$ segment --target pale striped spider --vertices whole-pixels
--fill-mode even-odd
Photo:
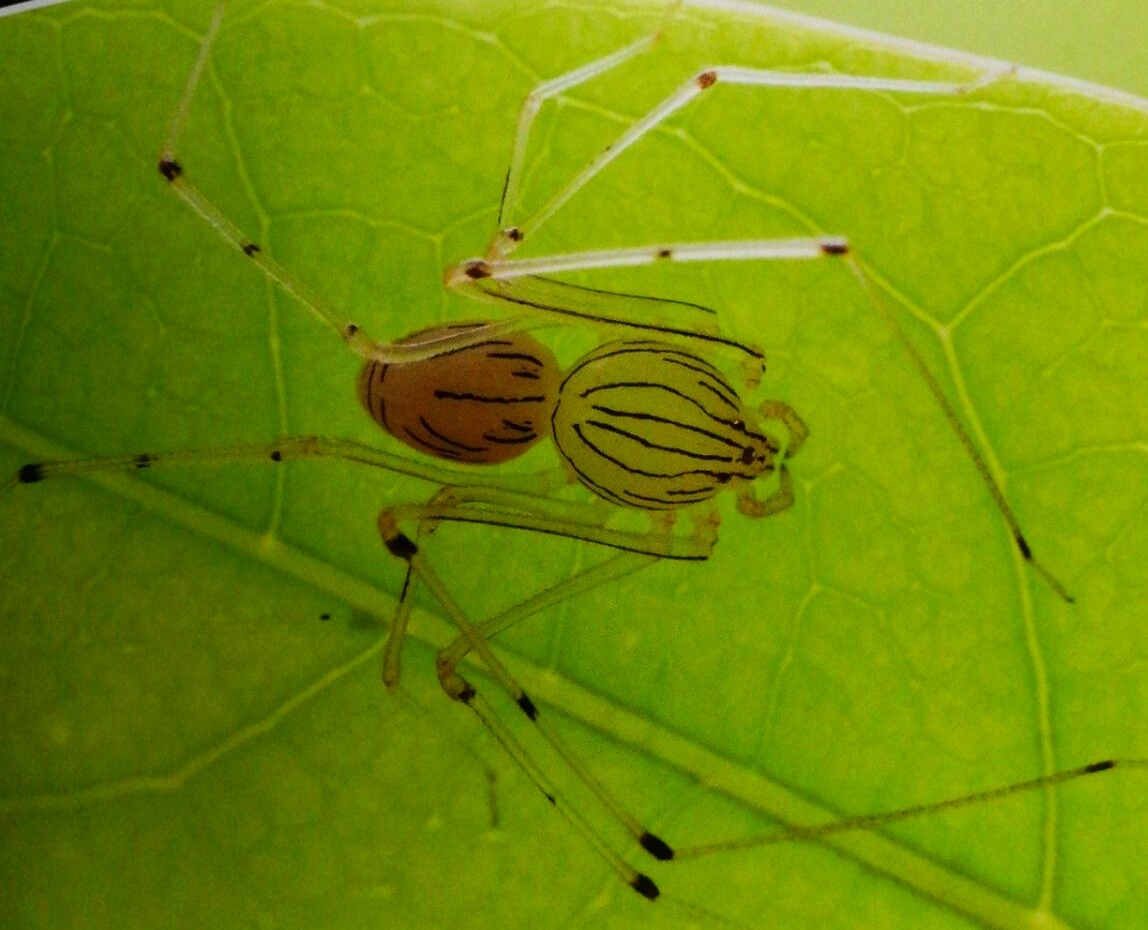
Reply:
[[[820,260],[844,263],[919,372],[994,501],[1021,555],[1060,599],[1072,602],[1063,585],[1035,559],[1015,516],[952,405],[841,237],[673,243],[517,259],[514,251],[613,161],[675,113],[722,83],[790,90],[815,88],[925,95],[963,95],[1000,76],[964,85],[836,75],[782,73],[742,67],[706,67],[628,128],[529,218],[512,222],[534,118],[544,101],[603,74],[652,47],[656,34],[537,86],[522,106],[501,203],[498,230],[483,256],[448,268],[445,286],[513,313],[509,317],[433,327],[390,342],[378,341],[329,306],[243,234],[190,182],[175,152],[220,23],[220,8],[201,46],[159,161],[159,172],[177,195],[279,286],[298,299],[365,360],[358,389],[364,408],[392,436],[419,454],[418,458],[326,436],[285,437],[270,445],[32,464],[22,467],[15,484],[104,470],[235,461],[281,462],[302,457],[340,458],[424,480],[440,489],[425,503],[401,504],[383,510],[377,522],[385,547],[406,565],[406,580],[384,652],[383,678],[389,688],[398,684],[400,654],[414,587],[422,584],[457,627],[460,635],[438,653],[438,677],[448,697],[468,705],[547,799],[629,887],[651,900],[660,894],[654,881],[617,853],[562,794],[459,666],[474,651],[497,683],[644,851],[661,860],[881,825],[930,811],[962,806],[1114,768],[1112,760],[930,805],[691,849],[673,848],[634,818],[566,746],[542,712],[489,647],[495,634],[541,610],[659,560],[707,560],[718,536],[714,496],[732,491],[741,514],[758,520],[791,507],[795,495],[788,465],[808,436],[799,412],[777,399],[749,406],[710,356],[739,359],[751,385],[760,376],[764,356],[757,348],[719,335],[714,313],[694,304],[590,289],[550,278],[565,272],[677,262]],[[421,533],[450,521],[492,525],[580,539],[618,553],[484,622],[473,622],[455,600],[419,545]],[[602,344],[562,372],[549,349],[527,331],[554,324],[586,325],[606,335]],[[515,459],[549,435],[564,467],[531,474],[484,476],[476,466]],[[650,517],[646,530],[618,529],[610,520],[619,510],[646,511]],[[567,480],[582,484],[582,498],[560,492]]]

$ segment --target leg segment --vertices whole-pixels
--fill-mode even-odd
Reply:
[[[619,552],[604,561],[538,593],[490,619],[475,625],[475,629],[483,640],[489,641],[503,631],[547,609],[600,586],[617,581],[659,560],[655,556],[630,552]],[[396,687],[399,679],[399,658],[418,576],[408,569],[395,619],[392,625],[384,654],[384,682],[389,689]],[[439,664],[454,671],[472,649],[466,637],[461,635],[439,652]]]
[[[709,557],[717,538],[717,521],[713,512],[698,506],[693,517],[693,534],[675,532],[672,522],[665,522],[645,532],[612,528],[606,524],[619,508],[601,501],[586,502],[556,499],[504,489],[484,482],[461,487],[444,487],[429,503],[394,506],[384,512],[395,526],[411,521],[421,524],[444,522],[463,522],[505,527],[588,541],[609,548],[656,557],[701,562]]]
[[[1130,770],[1148,770],[1148,759],[1109,759],[1007,785],[937,802],[916,805],[889,812],[845,818],[815,825],[786,827],[767,833],[758,834],[731,841],[697,845],[676,850],[677,859],[686,859],[795,841],[818,840],[845,832],[874,830],[894,823],[995,801],[1033,790],[1048,789],[1086,777],[1118,769]]]
[[[210,60],[210,52],[222,22],[224,8],[222,2],[216,9],[187,80],[184,91],[163,146],[158,165],[160,174],[190,209],[206,221],[234,248],[253,262],[268,278],[303,305],[338,334],[354,352],[365,359],[393,363],[416,362],[479,343],[502,334],[522,329],[529,321],[515,319],[493,322],[461,332],[449,333],[440,332],[415,341],[405,340],[401,343],[380,342],[372,337],[264,252],[258,243],[246,235],[188,179],[176,153],[196,89]]]
[[[650,265],[666,261],[689,262],[731,260],[811,259],[832,256],[843,257],[878,313],[906,351],[976,469],[1006,523],[1019,553],[1056,595],[1069,604],[1074,600],[1061,582],[1036,559],[998,483],[951,404],[893,313],[882,302],[858,260],[851,255],[846,239],[839,237],[682,243],[592,251],[514,260],[507,257],[620,155],[706,91],[721,83],[788,89],[824,89],[951,96],[967,94],[1008,75],[1009,71],[984,75],[968,83],[927,82],[864,76],[788,73],[732,66],[705,68],[622,133],[554,195],[539,211],[519,224],[498,229],[483,258],[466,261],[446,271],[445,283],[477,297],[524,304],[556,316],[568,313],[559,302],[537,294],[549,285],[535,276],[579,270]],[[595,61],[556,81],[564,89],[614,68],[634,53],[625,51]],[[521,121],[510,173],[517,177],[530,123]],[[684,333],[666,329],[671,334],[747,348],[703,333]],[[618,308],[624,317],[627,312],[624,295],[619,295]],[[641,320],[624,324],[652,328]],[[784,495],[773,502],[775,506],[785,507]]]
[[[580,781],[591,790],[607,810],[648,853],[661,860],[673,858],[672,849],[661,839],[647,830],[628,813],[562,740],[536,705],[493,652],[483,630],[468,619],[415,543],[400,530],[390,511],[382,511],[379,521],[380,532],[388,551],[405,562],[460,630],[459,647],[465,642],[465,649],[449,647],[440,654],[437,664],[440,683],[447,695],[469,707],[548,801],[595,849],[612,869],[628,886],[649,899],[657,898],[660,890],[648,876],[635,870],[612,850],[589,822],[570,806],[520,742],[470,681],[457,672],[457,662],[467,650],[473,650],[483,661],[491,675]],[[565,586],[558,585],[539,596],[539,603],[553,601],[555,593]],[[633,561],[627,570],[631,571],[653,561],[652,557],[640,556],[644,561]],[[572,590],[586,590],[586,582],[571,578]],[[521,619],[534,608],[521,606],[512,610]],[[492,622],[491,627],[503,624],[504,615]]]
[[[18,484],[30,484],[52,479],[111,471],[142,470],[157,467],[252,463],[278,464],[297,459],[332,459],[353,462],[445,486],[454,484],[477,485],[494,490],[515,491],[519,496],[543,498],[565,482],[565,476],[557,470],[529,474],[497,476],[476,476],[473,471],[465,471],[409,458],[372,447],[357,441],[320,436],[283,437],[273,442],[211,449],[150,453],[48,462],[29,463],[20,468],[16,476],[0,487],[0,492]]]
[[[659,37],[659,33],[645,37],[611,54],[538,85],[524,98],[517,123],[513,153],[507,172],[499,209],[498,226],[503,227],[504,219],[516,204],[522,171],[534,120],[544,102],[615,68],[651,47]]]
[[[890,330],[923,380],[988,490],[1023,558],[1058,597],[1070,604],[1074,600],[1061,582],[1035,558],[1016,517],[984,458],[976,447],[954,408],[895,315],[879,296],[871,278],[843,239],[836,237],[823,238],[689,243],[577,253],[520,260],[514,259],[482,264],[487,277],[470,275],[461,285],[464,292],[475,288],[504,300],[514,300],[519,293],[529,295],[539,287],[539,279],[527,276],[567,271],[614,267],[635,267],[666,261],[690,262],[697,261],[803,259],[832,257],[843,261],[854,276],[878,316]],[[740,344],[699,334],[686,334],[688,338],[719,342],[733,347]],[[640,328],[650,328],[644,324],[625,323]]]
[[[521,223],[500,228],[486,250],[487,259],[493,261],[504,258],[530,237],[565,204],[615,159],[703,93],[722,83],[737,85],[793,89],[831,89],[949,96],[969,93],[1001,78],[1001,74],[986,75],[968,83],[928,82],[877,77],[830,74],[791,73],[733,66],[713,66],[701,71],[622,133],[534,214]],[[589,76],[598,76],[633,56],[616,53],[589,64],[571,74],[587,72]],[[516,142],[516,158],[527,142],[519,138]],[[520,121],[519,132],[524,130]]]

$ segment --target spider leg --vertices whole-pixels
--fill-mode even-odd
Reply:
[[[211,50],[223,20],[224,6],[222,2],[216,9],[202,42],[162,148],[157,169],[173,191],[191,210],[207,222],[232,247],[250,260],[269,279],[337,333],[354,353],[365,359],[398,364],[424,360],[485,341],[497,336],[522,329],[526,321],[514,319],[488,322],[459,332],[446,333],[440,330],[432,336],[403,340],[400,344],[376,340],[297,277],[265,253],[259,243],[247,235],[189,179],[176,153],[196,90],[210,61]]]
[[[462,522],[519,529],[594,543],[608,548],[685,561],[702,561],[709,558],[717,538],[717,520],[699,517],[694,520],[695,532],[691,535],[673,532],[669,524],[646,532],[613,528],[607,524],[618,508],[600,501],[563,500],[509,488],[510,478],[503,482],[471,482],[469,486],[444,487],[429,503],[392,506],[387,511],[396,525],[409,521],[424,522]]]
[[[653,47],[661,38],[666,24],[676,13],[678,5],[676,1],[667,9],[657,30],[618,50],[537,85],[526,95],[520,108],[511,160],[507,170],[498,212],[498,227],[502,229],[505,219],[517,203],[521,178],[534,121],[542,105],[548,100],[611,71]]]
[[[475,629],[484,640],[489,640],[505,630],[544,610],[598,587],[618,580],[656,561],[657,555],[623,550],[603,561],[537,593],[492,618],[475,625]],[[419,577],[408,564],[398,604],[390,629],[382,660],[382,676],[385,685],[390,691],[397,687],[400,675],[402,645],[409,623],[410,612]],[[436,505],[427,505],[426,516],[417,522],[416,545],[424,530],[437,524],[445,509],[459,509],[466,494],[465,489],[445,488],[435,496]],[[440,660],[455,668],[471,650],[468,638],[460,636],[440,651]],[[404,508],[405,516],[422,508]],[[477,492],[479,498],[489,497],[484,489]]]
[[[875,309],[907,353],[980,476],[1008,528],[1020,556],[1063,602],[1075,601],[1061,581],[1036,558],[992,470],[901,324],[877,293],[873,283],[843,237],[824,236],[802,238],[680,243],[589,251],[516,260],[507,257],[616,158],[708,90],[722,83],[777,89],[819,89],[949,96],[965,95],[1010,75],[1014,68],[985,74],[965,83],[919,81],[869,76],[793,73],[724,65],[704,68],[619,135],[532,215],[521,223],[500,228],[488,246],[485,258],[464,261],[447,270],[444,283],[480,299],[491,298],[525,305],[559,317],[564,308],[536,294],[550,285],[537,276],[579,270],[650,265],[668,261],[699,262],[730,260],[785,260],[839,257],[844,260]],[[569,72],[580,79],[563,85],[563,89],[611,70],[637,53],[625,50]],[[529,121],[520,125],[510,172],[517,176],[528,139]],[[689,337],[754,352],[752,348],[708,333],[685,333]],[[632,313],[625,295],[617,295],[622,314]],[[625,324],[651,328],[639,319]]]
[[[599,563],[545,589],[491,618],[475,625],[475,629],[484,640],[490,640],[505,630],[547,609],[593,589],[618,580],[656,561],[657,557],[644,554],[621,551]],[[398,686],[400,675],[400,657],[414,595],[418,585],[418,575],[408,566],[397,609],[391,625],[382,660],[382,675],[385,686],[391,691]],[[471,651],[469,640],[461,635],[440,651],[439,660],[455,668]]]
[[[488,636],[550,604],[653,563],[657,556],[630,550],[608,560],[605,571],[582,573],[545,591],[481,626],[471,622],[448,590],[419,547],[400,529],[393,508],[381,512],[378,525],[384,543],[391,554],[405,561],[414,577],[426,588],[461,632],[458,640],[440,652],[436,666],[441,687],[450,698],[468,706],[550,804],[577,830],[627,885],[648,899],[656,899],[660,892],[651,878],[633,868],[607,844],[596,829],[570,804],[478,689],[457,670],[460,659],[469,651],[476,652],[494,679],[575,775],[646,852],[661,861],[673,858],[672,848],[636,820],[566,744],[543,713],[492,650]],[[423,522],[422,508],[404,508],[404,517]],[[441,508],[430,518],[436,521],[443,518]]]
[[[868,76],[784,72],[719,64],[702,69],[618,136],[532,215],[519,224],[502,226],[504,209],[500,210],[500,227],[486,250],[487,260],[494,261],[507,256],[528,239],[563,206],[615,159],[705,92],[720,84],[790,89],[831,89],[949,96],[967,94],[1011,74],[1013,69],[984,75],[966,83],[921,81]],[[606,72],[632,57],[632,53],[615,53],[584,66],[571,74],[586,73],[578,83]],[[515,158],[519,158],[519,149],[525,149],[527,139],[518,138],[516,142]],[[511,162],[516,177],[521,166]],[[524,130],[520,121],[519,134]]]
[[[18,484],[31,484],[63,477],[76,477],[106,472],[140,470],[158,467],[250,463],[277,464],[303,458],[349,461],[440,485],[473,483],[477,480],[491,490],[501,489],[543,497],[564,482],[564,477],[554,470],[514,475],[476,477],[473,472],[409,458],[372,447],[358,441],[320,436],[282,437],[272,442],[208,449],[148,453],[27,463],[0,488],[0,492]]]
[[[679,243],[573,253],[481,263],[481,268],[461,272],[461,278],[449,279],[465,292],[475,290],[495,294],[498,299],[529,303],[545,312],[560,314],[562,309],[544,308],[535,294],[551,283],[537,276],[567,271],[617,267],[634,267],[666,262],[757,261],[826,258],[834,258],[843,262],[859,283],[861,289],[877,315],[891,331],[924,382],[987,489],[1008,528],[1020,556],[1066,604],[1075,601],[1061,581],[1035,557],[1018,520],[993,473],[953,406],[896,316],[881,298],[869,273],[840,236],[802,239],[769,239]],[[641,329],[656,328],[673,335],[745,349],[741,344],[702,333],[683,333],[637,321],[621,323]],[[619,295],[619,307],[623,314],[630,308],[625,295]]]
[[[940,801],[915,805],[892,811],[846,818],[813,825],[796,825],[728,841],[678,848],[675,852],[676,859],[686,859],[795,841],[817,840],[851,831],[871,831],[895,823],[933,814],[951,811],[983,803],[989,803],[1029,791],[1053,788],[1075,780],[1117,769],[1148,770],[1148,759],[1108,759],[1010,784]]]
[[[517,202],[521,177],[534,120],[544,102],[615,68],[651,47],[659,37],[659,33],[653,33],[615,52],[566,73],[540,83],[523,99],[518,118],[512,155],[506,174],[499,208],[498,225],[502,226],[505,217]]]
[[[437,664],[440,683],[449,696],[469,705],[550,801],[584,835],[631,887],[650,898],[658,894],[652,881],[629,866],[600,839],[595,830],[552,789],[549,780],[472,685],[456,669],[468,652],[475,651],[523,712],[533,721],[565,762],[648,852],[661,859],[673,856],[668,846],[632,818],[564,743],[491,650],[487,641],[499,632],[552,605],[622,577],[663,558],[698,560],[707,558],[716,539],[716,520],[706,515],[696,520],[693,535],[675,533],[672,520],[659,521],[649,533],[621,530],[606,525],[615,508],[603,503],[568,501],[548,497],[563,478],[553,471],[489,478],[388,453],[350,440],[308,436],[283,438],[273,443],[169,453],[155,453],[27,464],[2,488],[73,476],[164,467],[244,462],[278,464],[298,458],[339,459],[438,483],[442,488],[427,504],[398,506],[382,512],[379,524],[390,551],[407,561],[408,574],[384,652],[384,678],[390,686],[398,681],[398,661],[415,582],[425,586],[459,628],[461,636],[442,650]],[[450,596],[416,544],[398,529],[399,521],[412,521],[423,527],[446,521],[501,525],[590,541],[620,551],[597,566],[550,587],[484,623],[473,625]]]

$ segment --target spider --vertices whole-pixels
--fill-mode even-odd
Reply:
[[[444,693],[471,709],[558,812],[588,841],[627,886],[650,900],[660,895],[655,881],[615,853],[555,786],[459,666],[475,652],[494,680],[644,851],[661,860],[708,851],[676,849],[638,822],[567,746],[489,645],[497,633],[554,604],[662,560],[700,561],[709,557],[718,536],[714,497],[728,490],[745,518],[760,519],[782,513],[795,502],[789,464],[809,435],[800,414],[783,401],[769,400],[751,408],[711,356],[739,359],[749,387],[761,376],[763,355],[756,347],[720,336],[712,312],[684,302],[596,290],[547,277],[565,272],[682,262],[822,260],[843,262],[916,367],[991,495],[1021,555],[1058,598],[1072,602],[1066,588],[1036,559],[1008,503],[952,406],[842,237],[675,243],[519,259],[514,252],[613,161],[690,103],[722,84],[784,89],[818,88],[932,95],[968,94],[1001,75],[964,85],[822,74],[792,74],[729,66],[705,68],[618,137],[528,219],[512,222],[535,116],[544,102],[610,71],[653,46],[657,33],[540,85],[523,102],[494,236],[483,255],[448,268],[445,286],[520,315],[432,327],[389,342],[378,341],[329,306],[247,237],[192,184],[175,154],[187,114],[223,16],[219,7],[201,46],[159,161],[159,173],[177,195],[280,287],[297,298],[365,361],[357,386],[364,409],[392,437],[420,455],[416,458],[325,436],[287,437],[272,444],[206,452],[144,453],[119,458],[24,465],[17,477],[20,484],[108,469],[251,459],[277,463],[304,457],[341,458],[428,481],[440,489],[428,502],[388,506],[377,519],[386,550],[405,565],[406,578],[384,652],[383,680],[390,689],[398,685],[401,648],[415,586],[424,586],[461,633],[439,653],[437,669]],[[442,522],[468,522],[573,538],[618,551],[616,555],[483,622],[474,622],[454,599],[423,551],[420,538]],[[922,807],[720,844],[727,849],[873,826],[1109,770],[1119,763],[1108,761]],[[561,372],[552,352],[529,331],[556,324],[587,324],[608,335],[604,343]],[[551,439],[565,471],[494,477],[461,468],[507,462]],[[617,529],[613,517],[626,510],[648,514],[648,530]],[[569,476],[585,490],[580,499],[562,493]]]

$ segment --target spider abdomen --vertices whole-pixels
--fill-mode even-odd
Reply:
[[[359,378],[359,399],[375,421],[397,439],[419,452],[458,462],[494,464],[512,459],[528,450],[545,432],[558,390],[559,369],[551,352],[528,334],[501,335],[424,360],[403,364],[368,361]],[[433,327],[403,338],[399,344],[433,340],[436,335],[451,335],[482,324],[457,324]]]
[[[560,453],[586,487],[607,500],[632,507],[667,510],[706,500],[732,482],[751,481],[771,466],[778,447],[770,439],[747,428],[748,416],[736,391],[713,366],[677,345],[645,341],[610,343],[580,360],[564,380],[552,418],[553,436]]]

